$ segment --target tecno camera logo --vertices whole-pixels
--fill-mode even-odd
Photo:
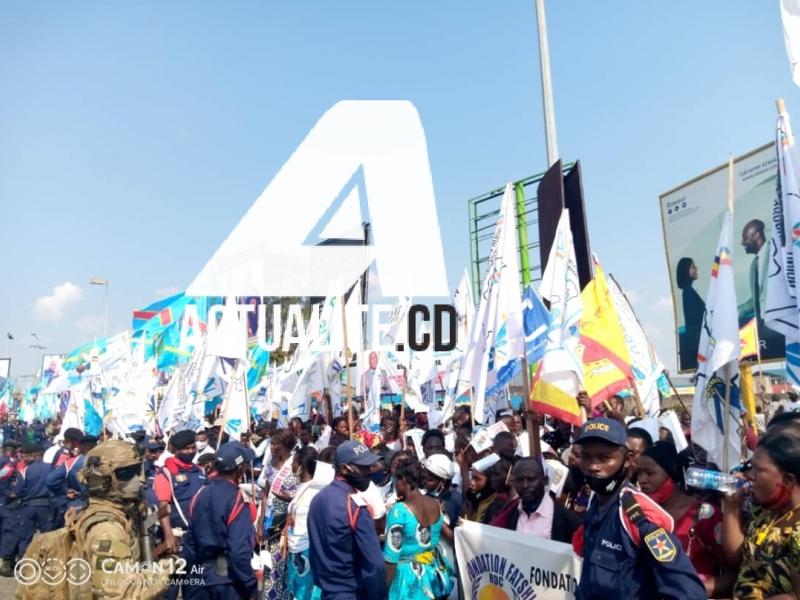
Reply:
[[[28,558],[23,558],[16,565],[14,571],[15,578],[20,585],[29,586],[41,582],[49,586],[60,586],[65,580],[71,585],[78,586],[86,584],[92,576],[91,567],[88,562],[80,558],[73,558],[66,562],[56,558],[50,558],[39,561]]]

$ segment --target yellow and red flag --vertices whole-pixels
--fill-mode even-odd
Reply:
[[[596,256],[593,256],[595,274],[594,278],[581,293],[581,299],[583,306],[583,315],[580,325],[581,343],[583,347],[584,387],[591,400],[592,407],[596,406],[612,395],[633,385],[633,375],[623,330],[612,299],[609,293],[604,273]]]

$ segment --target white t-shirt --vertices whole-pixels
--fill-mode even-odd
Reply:
[[[287,542],[289,553],[299,553],[309,548],[308,528],[307,523],[310,505],[313,498],[324,486],[312,479],[308,482],[302,483],[297,488],[294,498],[289,505],[288,510],[291,520],[292,526],[288,528]]]
[[[56,453],[63,447],[59,444],[55,444],[49,448],[45,451],[43,455],[43,459],[42,459],[45,464],[51,464],[54,460]]]

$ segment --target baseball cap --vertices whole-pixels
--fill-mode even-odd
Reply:
[[[220,447],[216,454],[216,469],[223,471],[232,471],[245,462],[245,458],[242,447],[227,442]]]
[[[348,464],[352,464],[360,466],[371,466],[381,458],[373,453],[362,443],[357,441],[345,441],[338,446],[336,450],[336,454],[335,458],[337,466]]]
[[[446,456],[442,454],[434,454],[424,460],[422,464],[423,468],[436,477],[441,479],[448,480],[452,479],[455,475],[452,461]]]
[[[627,442],[627,432],[620,422],[615,419],[604,417],[599,417],[587,421],[581,429],[575,442],[579,444],[592,439],[603,441],[618,446],[626,446]]]
[[[153,441],[149,441],[144,444],[144,449],[150,451],[155,451],[164,450],[165,446],[163,442]]]
[[[10,439],[5,441],[2,444],[2,448],[12,448],[16,449],[20,447],[20,443],[19,443],[14,440]]]

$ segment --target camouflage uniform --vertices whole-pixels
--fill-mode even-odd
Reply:
[[[117,470],[141,468],[141,461],[131,445],[122,441],[114,440],[99,445],[86,455],[86,465],[80,476],[87,489],[89,499],[87,507],[75,516],[68,516],[68,525],[75,539],[72,555],[87,561],[93,575],[80,592],[71,590],[70,598],[145,600],[158,598],[167,588],[175,560],[162,560],[145,568],[140,564],[141,554],[137,532],[131,514],[138,506],[138,491],[141,486],[141,475],[127,481],[118,479]]]

